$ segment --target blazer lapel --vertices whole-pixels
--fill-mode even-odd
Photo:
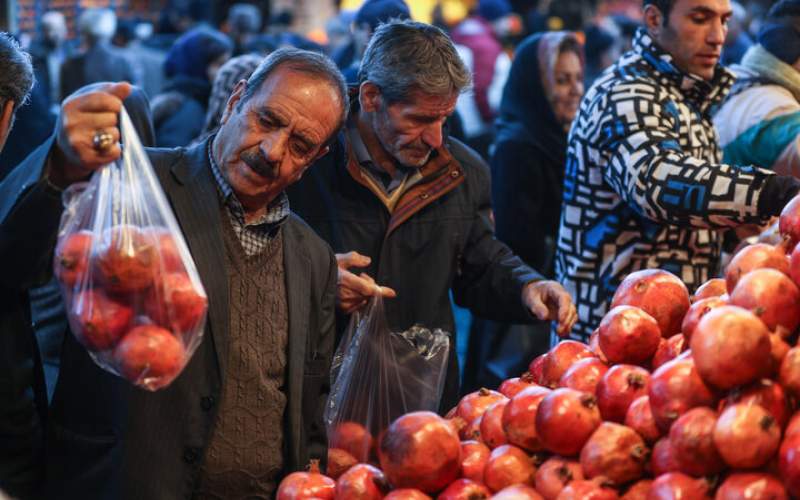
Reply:
[[[284,226],[284,260],[289,318],[289,331],[288,341],[289,347],[287,380],[287,419],[289,434],[285,439],[290,448],[290,457],[292,462],[296,462],[299,458],[300,443],[302,438],[301,424],[303,420],[302,407],[305,359],[306,355],[310,301],[308,290],[310,279],[309,275],[310,259],[304,242],[294,227],[293,214]]]
[[[228,357],[228,335],[229,307],[228,284],[218,194],[207,157],[207,143],[204,142],[187,150],[184,157],[173,165],[171,170],[173,175],[183,186],[169,194],[178,220],[190,249],[208,297],[208,323],[216,355],[220,377],[225,376]],[[207,328],[205,335],[209,333]]]

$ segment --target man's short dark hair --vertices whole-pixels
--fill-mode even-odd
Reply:
[[[343,106],[343,110],[337,127],[336,132],[345,124],[349,107],[349,101],[347,87],[343,76],[335,64],[328,56],[315,52],[288,47],[275,50],[261,62],[247,81],[245,90],[237,106],[241,107],[245,103],[258,91],[270,74],[282,67],[323,79],[335,88]]]
[[[667,26],[669,16],[675,1],[676,0],[643,0],[643,7],[650,5],[654,5],[660,10],[663,15],[663,19],[662,24]]]
[[[0,32],[0,68],[4,68],[0,75],[0,104],[5,105],[9,100],[14,102],[15,110],[26,101],[35,81],[30,55],[22,49],[17,41],[8,33]]]

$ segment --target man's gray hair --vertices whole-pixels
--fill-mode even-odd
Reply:
[[[30,55],[22,49],[17,41],[8,33],[0,32],[0,68],[4,68],[0,75],[0,98],[2,106],[9,101],[13,101],[15,110],[21,105],[25,103],[35,82],[34,74]]]
[[[349,101],[346,83],[341,73],[335,64],[328,56],[315,52],[288,47],[275,50],[263,60],[248,79],[244,93],[237,105],[241,106],[251,98],[258,91],[270,74],[282,67],[295,71],[307,74],[326,81],[337,91],[343,108],[336,132],[345,124],[349,107]]]
[[[379,26],[371,38],[362,59],[358,74],[359,82],[369,81],[379,87],[382,96],[388,103],[405,102],[411,99],[412,92],[419,91],[429,95],[446,96],[462,93],[470,88],[472,75],[459,56],[452,42],[446,33],[432,25],[406,20],[394,20]]]
[[[91,8],[85,10],[80,16],[78,20],[78,29],[80,33],[92,43],[110,40],[116,32],[117,20],[116,15],[111,9],[103,8]]]

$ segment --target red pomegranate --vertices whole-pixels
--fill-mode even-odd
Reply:
[[[538,469],[535,476],[535,489],[547,500],[554,500],[565,486],[566,487],[571,481],[584,479],[582,467],[579,462],[556,456],[553,456],[545,461]]]
[[[799,251],[796,244],[795,247],[790,256],[790,270],[789,275],[796,284],[800,283],[800,249]]]
[[[70,316],[73,321],[74,331],[79,341],[90,351],[103,351],[113,348],[118,342],[124,333],[130,328],[133,318],[133,310],[127,305],[108,297],[99,290],[88,289],[73,297],[71,304]]]
[[[688,411],[678,418],[671,427],[669,435],[672,450],[681,472],[697,477],[712,475],[718,473],[724,468],[724,464],[715,446],[713,436],[718,414],[711,409],[706,407],[698,407]]]
[[[573,389],[592,394],[595,394],[597,386],[600,380],[608,370],[608,366],[598,358],[586,358],[574,363],[564,374],[558,383],[559,387],[564,387]]]
[[[384,497],[384,500],[432,500],[431,497],[420,491],[416,489],[405,488],[392,491]]]
[[[655,443],[661,436],[661,432],[657,426],[650,406],[649,397],[645,395],[637,398],[630,404],[623,423],[635,431],[649,444]]]
[[[320,473],[318,460],[312,460],[308,472],[294,472],[285,477],[281,482],[278,489],[276,499],[279,500],[334,500],[336,493],[336,482],[332,479]]]
[[[585,444],[580,454],[580,461],[585,475],[589,478],[603,476],[613,485],[620,486],[639,479],[643,475],[649,452],[643,440],[635,431],[623,425],[604,421],[595,431]]]
[[[566,388],[558,388],[543,398],[539,405],[536,417],[536,432],[544,447],[553,453],[565,456],[577,455],[585,443],[601,422],[600,412],[597,407],[597,401],[595,397],[589,394]]]
[[[207,305],[207,299],[204,293],[200,292],[194,285],[187,274],[181,273],[171,273],[162,276],[156,286],[152,287],[145,301],[145,311],[152,320],[162,326],[172,329],[176,333],[188,332],[198,327],[205,316]]]
[[[356,422],[350,421],[345,421],[337,424],[329,431],[329,447],[341,449],[353,456],[359,462],[367,462],[374,445],[372,436],[368,430],[362,425]]]
[[[783,388],[790,394],[796,398],[800,398],[800,346],[790,349],[782,361],[779,372],[779,381]]]
[[[688,343],[683,334],[677,334],[667,339],[662,339],[651,361],[651,367],[653,371],[670,360],[674,359],[680,355],[688,345]]]
[[[725,280],[721,278],[714,278],[707,281],[697,288],[692,299],[694,301],[698,301],[706,298],[723,296],[727,294],[727,286]]]
[[[336,483],[336,500],[381,500],[390,489],[386,478],[383,472],[379,469],[371,465],[361,463],[352,467],[340,476]]]
[[[770,362],[765,376],[772,378],[778,378],[780,367],[785,357],[788,353],[791,347],[779,334],[771,333],[770,335],[771,351],[771,362]]]
[[[560,342],[549,351],[545,356],[542,368],[543,385],[553,388],[557,387],[558,383],[560,379],[570,366],[579,360],[596,356],[587,345],[580,342],[569,340],[565,340]]]
[[[599,340],[599,329],[595,329],[590,336],[589,341],[589,346],[592,351],[604,364],[608,364],[608,359],[602,351],[600,347]]]
[[[466,425],[451,425],[456,430],[461,440],[477,440],[483,442],[483,440],[480,431],[483,415],[481,415]]]
[[[486,463],[492,451],[484,444],[475,440],[461,441],[461,476],[477,483],[483,483],[483,475]]]
[[[94,238],[92,233],[87,230],[82,230],[71,234],[59,242],[58,246],[56,247],[54,261],[54,274],[63,285],[69,288],[73,287],[80,281],[87,271],[89,259]]]
[[[496,391],[483,388],[479,390],[471,393],[464,396],[460,401],[457,408],[457,414],[467,422],[471,422],[484,413],[489,406],[499,401],[507,401],[509,398]]]
[[[776,331],[780,328],[792,333],[800,323],[800,290],[794,282],[786,275],[773,269],[757,269],[747,274],[740,279],[730,296],[730,303],[753,312],[766,326],[771,331]]]
[[[357,464],[358,460],[345,450],[334,448],[329,448],[327,453],[328,457],[327,472],[328,476],[335,480],[336,480],[351,467]]]
[[[722,409],[735,404],[756,404],[767,410],[768,413],[774,417],[779,427],[783,429],[786,425],[789,419],[791,413],[787,397],[781,385],[769,379],[762,379],[745,388],[735,389],[729,393],[728,397],[721,402]]]
[[[643,364],[652,358],[662,337],[658,324],[654,318],[638,307],[624,305],[613,308],[605,315],[600,324],[599,331],[599,343],[602,351],[611,363]]]
[[[670,441],[669,436],[665,436],[658,440],[653,447],[651,456],[650,467],[652,474],[656,477],[669,472],[677,472],[680,468]]]
[[[502,425],[509,443],[531,452],[544,450],[536,431],[536,416],[538,408],[543,398],[552,391],[544,387],[535,386],[523,390],[511,399],[504,409],[502,420]]]
[[[784,434],[785,438],[791,437],[795,434],[800,434],[800,412],[796,412],[790,419],[788,424],[786,427]]]
[[[781,445],[779,452],[779,466],[780,474],[789,493],[795,497],[800,497],[800,433],[796,433],[786,437]]]
[[[679,357],[659,367],[652,375],[648,394],[653,415],[657,426],[664,433],[668,432],[673,422],[681,415],[690,409],[699,406],[715,406],[716,398],[714,394],[698,375],[693,358],[689,357]]]
[[[437,498],[437,500],[482,500],[491,498],[491,493],[488,488],[479,482],[467,479],[458,479],[449,485]]]
[[[496,492],[508,486],[519,484],[534,485],[536,469],[532,459],[521,449],[512,445],[503,445],[493,450],[486,464],[484,472],[484,482],[491,491]]]
[[[728,466],[733,468],[744,469],[758,468],[766,464],[778,450],[781,438],[781,429],[772,415],[759,405],[752,403],[748,404],[740,403],[729,406],[723,411],[716,422],[713,433],[713,440],[719,454]]]
[[[656,269],[649,269],[634,272],[630,274],[623,280],[612,299],[611,308],[621,305],[627,305],[639,307],[649,314],[658,322],[662,336],[667,338],[680,332],[681,322],[690,305],[688,290],[680,279],[667,271]]]
[[[381,467],[392,485],[397,488],[414,487],[428,493],[439,491],[458,477],[461,464],[461,449],[458,435],[448,422],[432,412],[421,411],[409,413],[398,418],[388,427],[381,439],[378,453]]]
[[[597,387],[597,395],[598,407],[604,420],[620,423],[624,421],[629,406],[636,398],[647,395],[649,390],[650,376],[649,372],[643,368],[634,365],[620,364],[610,368],[606,374],[602,377]]]
[[[536,490],[528,486],[518,484],[516,485],[509,486],[501,490],[491,497],[494,500],[542,500],[543,498]]]
[[[652,479],[641,479],[629,487],[625,493],[621,498],[621,500],[647,500],[653,481]]]
[[[744,247],[732,258],[726,269],[725,274],[726,286],[728,293],[732,293],[740,278],[751,271],[756,269],[769,268],[774,269],[788,276],[790,271],[789,260],[786,254],[785,249],[781,246],[775,246],[763,243],[756,243]]]
[[[787,240],[788,248],[793,248],[800,239],[800,196],[795,196],[783,209],[779,218],[779,231]]]
[[[724,305],[728,305],[728,301],[719,297],[712,297],[700,300],[692,304],[682,322],[682,333],[688,345],[695,330],[699,322],[707,313],[716,308]]]
[[[163,273],[184,272],[185,268],[182,259],[177,243],[168,229],[161,227],[151,227],[146,230],[149,234],[157,243],[158,252],[160,256],[162,268],[159,270]]]
[[[108,228],[97,243],[97,247],[94,262],[107,289],[114,292],[123,293],[141,291],[152,285],[158,267],[158,255],[155,242],[151,236],[134,226],[124,224]]]
[[[547,352],[538,356],[531,361],[528,368],[528,373],[530,373],[533,380],[536,384],[542,385],[544,381],[543,371],[543,367]]]
[[[734,473],[729,476],[721,485],[717,491],[715,500],[743,500],[758,499],[781,500],[789,500],[786,490],[779,479],[771,475],[762,473]]]
[[[154,325],[143,325],[135,327],[126,334],[115,348],[113,357],[123,377],[150,390],[154,390],[168,385],[178,374],[183,367],[185,360],[185,353],[182,343],[169,331]]]
[[[770,361],[771,346],[768,330],[758,318],[747,310],[734,306],[721,306],[711,311],[702,318],[693,335],[690,344],[692,354],[698,373],[705,382],[720,389],[728,389],[753,382],[762,376],[768,368]],[[747,275],[740,281],[740,285],[744,285],[749,277],[757,273],[771,270],[756,270]]]
[[[511,398],[525,388],[537,385],[534,380],[533,376],[530,372],[526,372],[519,377],[514,377],[503,381],[497,391],[509,398]]]
[[[617,500],[619,497],[617,491],[612,488],[602,480],[574,480],[565,487],[556,498],[558,500]]]
[[[687,475],[677,472],[671,472],[659,476],[652,482],[648,500],[701,500],[710,498],[710,489],[708,483],[702,479],[696,479]]]
[[[481,420],[480,429],[481,439],[489,448],[493,449],[508,442],[502,423],[504,410],[509,401],[506,400],[497,402],[488,407]]]

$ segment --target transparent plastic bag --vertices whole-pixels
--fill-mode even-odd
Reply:
[[[383,300],[379,295],[371,299],[365,311],[353,315],[347,331],[333,358],[332,374],[334,378],[324,415],[331,450],[344,450],[359,462],[374,461],[377,442],[383,430],[394,420],[405,413],[424,410],[437,411],[443,389],[450,346],[450,334],[439,329],[432,330],[416,325],[403,332],[391,332],[385,320]]]
[[[145,389],[154,391],[170,384],[183,369],[201,341],[207,309],[207,297],[194,263],[171,208],[129,117],[123,107],[120,116],[122,155],[120,159],[95,172],[88,182],[71,186],[63,195],[65,210],[61,219],[54,260],[54,273],[59,281],[71,330],[99,366]]]

